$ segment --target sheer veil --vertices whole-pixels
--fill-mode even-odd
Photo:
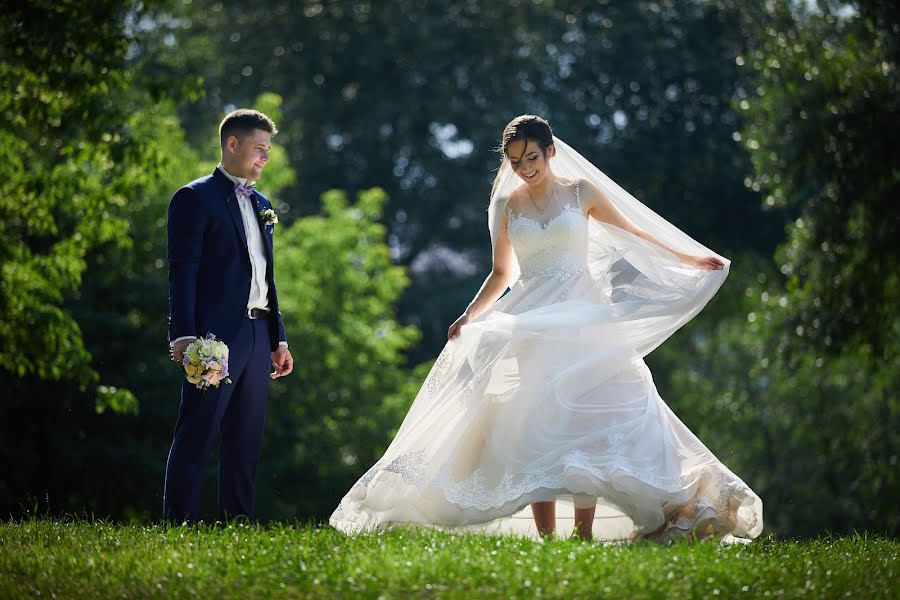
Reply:
[[[562,140],[554,137],[555,154],[550,163],[555,175],[564,179],[589,182],[601,190],[613,205],[633,224],[667,246],[690,255],[718,257],[725,265],[721,271],[704,271],[688,266],[664,249],[617,227],[591,219],[589,229],[588,266],[600,296],[608,300],[603,307],[576,306],[566,307],[571,327],[587,326],[597,333],[615,337],[619,341],[610,345],[630,348],[642,356],[650,352],[701,310],[725,281],[731,262],[701,244],[665,220],[626,191]],[[510,194],[521,182],[504,159],[492,193],[488,213],[492,245],[496,243]],[[517,262],[514,280],[519,278]],[[541,326],[539,319],[533,325]]]

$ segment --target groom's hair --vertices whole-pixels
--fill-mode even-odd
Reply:
[[[269,132],[273,136],[278,132],[274,122],[268,116],[261,112],[250,109],[238,109],[229,113],[222,121],[219,128],[220,144],[223,148],[229,137],[234,136],[240,141],[245,136],[254,130],[258,129]]]

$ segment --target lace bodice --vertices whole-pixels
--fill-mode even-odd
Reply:
[[[583,272],[587,269],[588,224],[581,205],[579,183],[575,182],[574,186],[559,185],[557,195],[554,201],[559,203],[558,212],[543,223],[515,211],[507,206],[508,234],[517,258],[523,280],[538,276],[552,276],[562,280]]]

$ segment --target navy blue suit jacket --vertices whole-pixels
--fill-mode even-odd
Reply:
[[[176,192],[170,203],[168,213],[169,301],[169,340],[185,336],[202,336],[211,332],[228,344],[234,336],[242,320],[246,318],[251,279],[251,267],[244,226],[233,184],[218,168],[212,174],[189,183]],[[287,341],[280,313],[273,273],[273,225],[264,225],[260,219],[259,225],[263,235],[266,259],[266,278],[268,285],[268,326],[272,351],[276,350],[280,341]],[[272,208],[269,200],[254,190],[253,195],[260,211]]]

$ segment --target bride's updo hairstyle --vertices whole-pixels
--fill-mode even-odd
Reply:
[[[510,144],[517,140],[526,140],[531,139],[537,142],[542,151],[546,151],[553,143],[553,134],[549,123],[541,117],[534,115],[522,115],[513,119],[504,129],[499,150],[504,158],[508,157],[508,149]]]
[[[508,151],[509,145],[518,140],[535,140],[543,153],[546,153],[547,149],[553,145],[553,134],[549,123],[540,116],[526,114],[518,116],[508,123],[503,131],[500,145],[497,150],[501,153],[501,166],[494,181],[494,188],[499,179],[503,164],[508,160]]]

